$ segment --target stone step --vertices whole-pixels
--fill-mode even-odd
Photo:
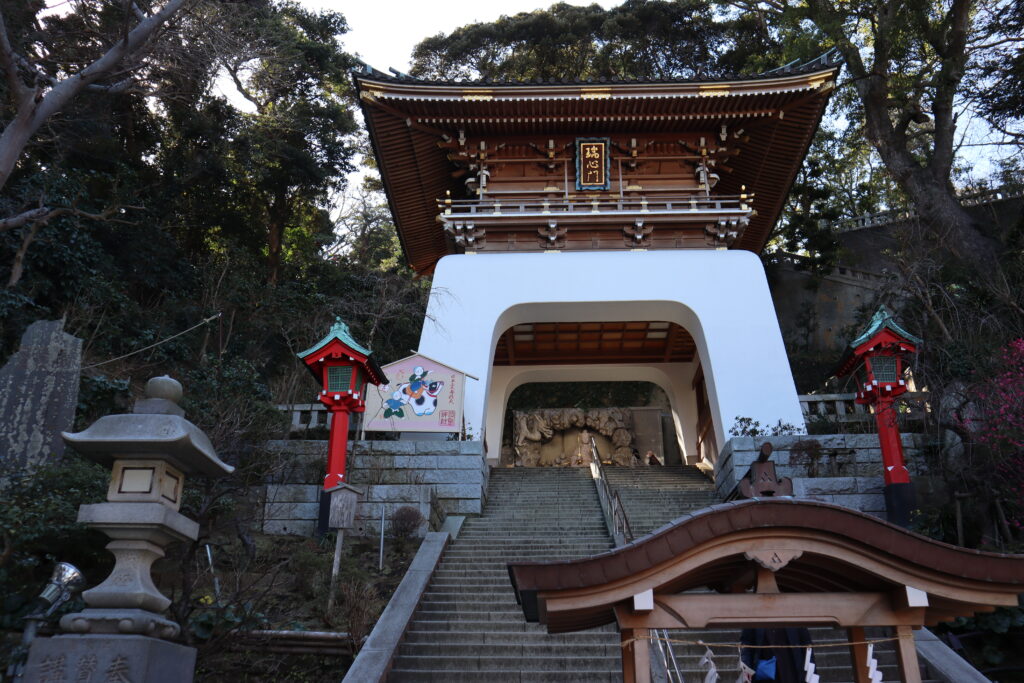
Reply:
[[[610,644],[607,632],[582,632],[566,634],[548,634],[542,628],[536,632],[522,631],[518,632],[500,631],[490,631],[483,628],[479,630],[452,631],[430,630],[411,630],[406,633],[405,643],[431,643],[437,645],[464,644],[480,647],[492,645],[527,644],[559,646],[567,644],[614,646],[614,642]]]
[[[444,652],[446,656],[479,658],[484,655],[497,658],[533,657],[612,658],[620,656],[620,646],[610,643],[601,643],[587,644],[572,642],[549,643],[537,642],[528,643],[521,642],[513,644],[502,644],[492,643],[485,645],[470,643],[455,644],[449,643],[445,644]],[[435,644],[407,643],[400,648],[400,654],[412,657],[433,656],[437,650]]]
[[[585,556],[606,550],[607,548],[572,547],[561,549],[552,548],[544,549],[514,548],[502,549],[492,548],[482,549],[478,552],[463,550],[453,550],[446,553],[445,557],[453,561],[462,558],[476,558],[485,557],[489,559],[508,558],[520,559],[533,558],[579,556]]]
[[[453,671],[448,669],[412,671],[400,668],[393,668],[388,680],[403,683],[478,683],[485,681],[492,683],[622,683],[621,670],[598,672],[592,671],[582,675],[577,671],[497,671],[491,670]]]
[[[621,661],[618,655],[610,656],[576,657],[571,655],[565,656],[535,656],[531,654],[523,656],[493,656],[489,654],[478,653],[477,655],[457,656],[447,654],[431,656],[421,655],[400,657],[401,668],[407,670],[440,670],[447,669],[466,672],[473,671],[514,671],[519,672],[558,671],[570,670],[578,673],[595,672],[621,672]]]

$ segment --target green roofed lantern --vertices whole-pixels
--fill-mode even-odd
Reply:
[[[386,384],[388,380],[369,349],[358,343],[353,337],[348,327],[340,318],[336,318],[327,335],[310,348],[297,354],[321,385],[319,399],[331,413],[331,422],[327,471],[324,483],[324,490],[330,489],[346,481],[346,454],[349,414],[363,412],[365,408],[364,390],[367,383]]]

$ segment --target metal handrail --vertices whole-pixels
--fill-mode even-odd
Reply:
[[[622,545],[634,540],[634,535],[617,491],[612,491],[605,478],[600,456],[595,440],[592,435],[590,439],[593,456],[591,463],[592,476],[596,483],[600,502],[608,526],[617,545]]]
[[[603,466],[595,439],[591,435],[590,440],[593,456],[591,463],[591,472],[597,488],[599,498],[606,522],[617,546],[630,542],[635,538],[627,515],[618,492],[610,488],[605,477]],[[666,677],[669,683],[685,683],[666,630],[653,629],[655,643],[665,670]]]

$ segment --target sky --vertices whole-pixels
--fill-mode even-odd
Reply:
[[[299,0],[300,4],[315,10],[328,9],[340,12],[346,17],[351,31],[342,38],[346,49],[356,54],[367,64],[385,73],[391,68],[408,73],[411,53],[414,46],[424,38],[440,33],[447,33],[466,24],[492,21],[504,15],[547,8],[557,0],[504,0],[498,3],[491,0],[379,0]],[[996,137],[987,125],[977,122],[961,122],[961,132],[967,145],[960,152],[974,167],[976,176],[984,176],[995,169],[990,156],[1000,156],[1002,150],[988,146]],[[573,5],[588,5],[594,2],[607,9],[621,4],[621,0],[564,0]]]
[[[502,16],[549,7],[555,0],[450,0],[300,0],[300,4],[312,9],[328,9],[340,12],[346,17],[351,31],[342,39],[347,49],[358,54],[367,64],[387,74],[389,67],[406,73],[413,47],[424,38],[440,33],[447,33],[468,23],[493,21]],[[606,9],[621,4],[619,0],[567,0],[570,5],[589,5],[595,2]]]

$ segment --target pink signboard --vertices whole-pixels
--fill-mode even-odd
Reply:
[[[466,374],[421,355],[417,354],[381,367],[391,383],[379,386],[367,385],[366,390],[366,407],[362,431],[445,432],[462,432],[464,386]]]

